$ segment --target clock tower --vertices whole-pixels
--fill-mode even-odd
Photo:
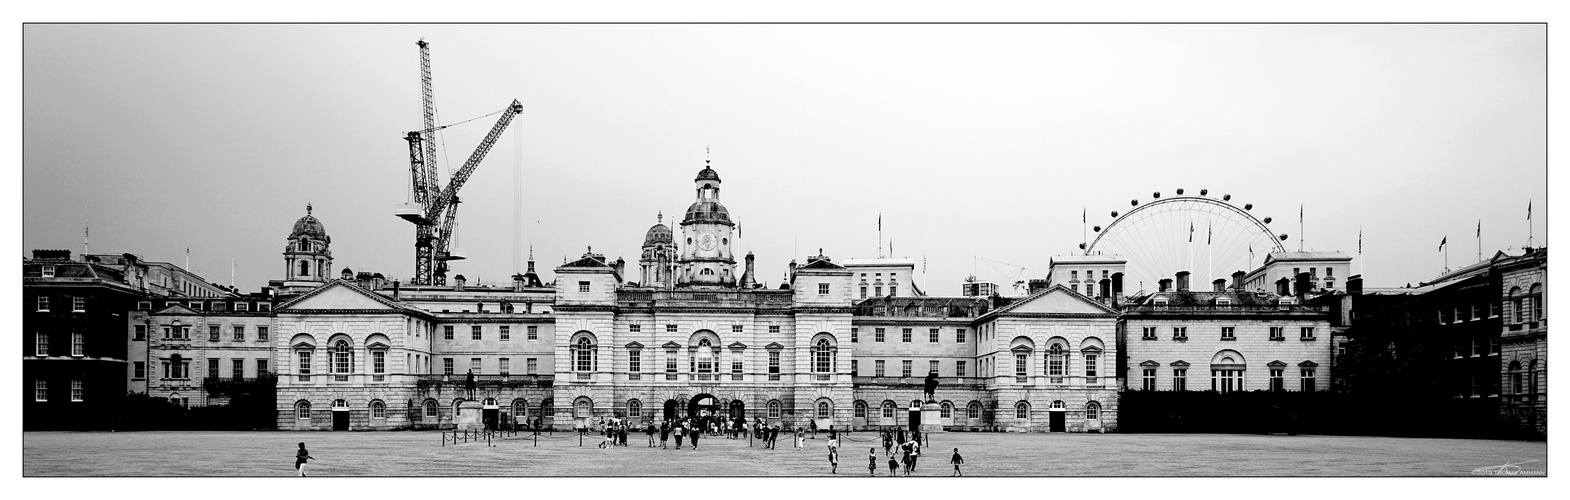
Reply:
[[[721,181],[715,170],[709,165],[710,160],[706,158],[705,167],[695,178],[696,200],[688,209],[681,223],[682,235],[676,282],[678,286],[735,287],[738,279],[734,271],[735,263],[731,250],[734,226],[725,207],[718,199]]]

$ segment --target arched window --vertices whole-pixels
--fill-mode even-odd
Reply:
[[[1522,367],[1520,361],[1516,360],[1511,362],[1508,367],[1510,379],[1510,393],[1518,395],[1524,394],[1523,375],[1521,371]]]
[[[574,348],[575,356],[575,371],[582,372],[593,372],[594,351],[594,347],[591,341],[588,337],[580,337],[577,342]]]
[[[1066,355],[1062,344],[1055,343],[1050,346],[1048,353],[1048,361],[1047,374],[1050,378],[1050,383],[1059,384],[1063,383],[1063,378],[1065,370],[1066,359]]]
[[[305,400],[299,400],[295,405],[296,419],[310,419],[310,408],[311,406],[309,402]]]
[[[815,345],[813,353],[814,359],[814,371],[825,374],[833,372],[833,348],[827,339],[819,339]]]
[[[981,414],[981,406],[979,402],[973,401],[967,405],[967,419],[979,419]]]
[[[310,276],[310,269],[309,262],[302,259],[299,263],[299,276]]]
[[[831,417],[831,405],[826,401],[819,401],[817,404],[817,419],[826,419]]]
[[[385,404],[379,400],[375,400],[370,403],[371,418],[376,419],[386,419],[385,410]]]
[[[1029,418],[1029,402],[1021,401],[1015,404],[1015,409],[1016,419],[1025,420]]]
[[[894,418],[895,404],[893,401],[885,401],[882,406],[882,418],[890,419]]]
[[[1086,404],[1086,419],[1091,420],[1099,420],[1101,407],[1099,403],[1095,401],[1092,401]]]
[[[348,406],[346,400],[342,399],[337,399],[333,401],[332,406],[334,408],[347,408]]]
[[[1066,409],[1066,406],[1064,402],[1060,400],[1056,400],[1050,403],[1049,409]]]
[[[945,419],[951,419],[953,415],[953,408],[952,403],[945,401],[940,404],[940,418]]]
[[[1509,299],[1508,304],[1514,308],[1515,323],[1519,324],[1525,322],[1525,315],[1524,300],[1519,287],[1513,287],[1509,292]]]
[[[335,342],[333,348],[333,370],[335,374],[347,374],[351,373],[352,364],[351,357],[351,349],[348,341],[341,339]]]
[[[714,349],[708,338],[701,338],[698,342],[695,348],[695,365],[694,370],[698,375],[699,380],[709,380],[714,370]]]
[[[574,404],[574,418],[588,418],[592,416],[592,400],[586,397],[581,397],[576,400]]]
[[[526,401],[523,399],[516,399],[512,405],[512,409],[513,417],[518,421],[522,421],[527,418]]]
[[[438,403],[434,400],[427,400],[424,405],[424,417],[428,420],[434,421],[439,417],[438,408]]]
[[[858,400],[853,404],[854,411],[853,418],[866,418],[867,408],[867,404],[863,401]]]
[[[767,403],[767,418],[775,419],[776,418],[781,418],[781,403],[777,400],[772,400]]]
[[[642,414],[641,409],[641,403],[638,399],[633,399],[628,401],[628,416],[634,418],[641,418]]]

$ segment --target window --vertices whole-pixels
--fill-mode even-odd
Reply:
[[[854,377],[859,375],[859,360],[851,359],[851,375]]]
[[[885,360],[875,360],[875,364],[874,377],[883,377],[885,374]]]
[[[1142,327],[1142,340],[1156,340],[1156,327]]]
[[[1152,368],[1144,368],[1142,371],[1142,383],[1141,390],[1148,391],[1156,390],[1156,369]]]
[[[817,405],[817,419],[825,419],[830,418],[831,413],[830,406],[827,402],[821,401]]]
[[[83,401],[83,381],[79,379],[73,379],[71,383],[71,401],[75,402],[79,402]]]
[[[1283,371],[1285,370],[1278,368],[1270,368],[1270,387],[1272,391],[1284,391]]]
[[[1300,390],[1303,392],[1313,392],[1316,390],[1315,371],[1313,368],[1302,368],[1300,371]]]
[[[951,404],[947,402],[943,402],[940,407],[940,419],[953,419],[953,408]]]
[[[675,349],[666,349],[666,380],[677,380],[677,355],[678,351]]]
[[[732,377],[732,381],[743,381],[743,361],[741,357],[741,351],[735,351],[733,355],[731,367]]]
[[[699,380],[709,380],[712,373],[715,372],[714,351],[708,339],[705,338],[700,340],[695,352],[695,366],[693,371],[697,373]]]
[[[51,278],[55,277],[55,266],[42,266],[41,275],[44,278]]]
[[[241,358],[231,359],[231,377],[237,379],[244,378],[244,360]]]
[[[82,296],[73,296],[72,299],[73,308],[73,312],[84,312],[86,304],[86,298]]]
[[[197,301],[193,301],[188,304],[189,308],[195,311],[202,311],[204,303]]]
[[[884,336],[885,332],[885,328],[875,328],[875,335],[874,342],[881,343],[885,341],[885,337]]]
[[[265,376],[268,372],[269,364],[267,359],[256,359],[255,365],[256,367],[256,376],[259,378]]]
[[[772,400],[767,403],[767,418],[776,419],[781,417],[781,403],[776,400]]]
[[[443,358],[443,371],[444,375],[453,375],[455,370],[454,361],[452,358]]]
[[[586,293],[590,291],[590,281],[578,281],[578,292],[582,293]]]
[[[956,343],[966,343],[966,329],[962,328],[958,328],[956,331]]]
[[[483,373],[482,366],[482,358],[475,357],[471,359],[470,370],[476,373]]]
[[[46,402],[48,394],[47,385],[47,381],[42,379],[35,379],[35,401],[40,402]]]
[[[738,324],[735,324],[731,325],[731,331],[734,333],[742,333],[743,331],[743,325]]]
[[[902,360],[901,367],[902,367],[901,376],[907,378],[912,376],[912,360]]]
[[[967,407],[967,419],[980,419],[981,407],[979,403],[972,401]]]
[[[499,339],[502,341],[510,341],[510,325],[501,325],[498,327]]]
[[[438,404],[434,401],[427,401],[425,405],[425,410],[424,414],[425,418],[433,420],[438,418]]]
[[[454,340],[454,325],[444,325],[444,334],[443,339],[449,341]]]
[[[1086,420],[1099,420],[1100,411],[1101,409],[1099,403],[1094,401],[1092,401],[1086,404]]]
[[[1078,281],[1078,270],[1076,270],[1070,271],[1071,275],[1070,281]]]
[[[506,357],[502,357],[498,359],[499,367],[499,373],[504,376],[509,375],[510,373],[510,358]]]
[[[526,373],[533,375],[533,374],[537,374],[538,368],[537,358],[526,358]]]
[[[249,312],[249,304],[245,302],[238,302],[233,304],[233,310],[236,312]]]
[[[71,336],[72,341],[71,356],[80,357],[84,355],[84,334],[80,332],[73,332]]]
[[[217,325],[209,325],[209,331],[208,342],[218,342],[220,339],[220,331],[221,327]]]
[[[1186,340],[1186,327],[1173,327],[1173,340]]]
[[[135,361],[133,364],[133,379],[142,379],[146,377],[146,363],[143,361]]]
[[[818,295],[828,295],[830,288],[829,283],[818,283]]]
[[[929,329],[929,342],[934,343],[939,343],[939,329],[935,328]]]
[[[1022,401],[1015,405],[1015,419],[1026,420],[1029,418],[1029,404]]]
[[[966,377],[966,370],[967,360],[956,360],[955,363],[955,370],[954,375],[957,377]]]
[[[147,325],[133,325],[133,339],[138,341],[142,340],[146,340],[147,330]]]
[[[1028,355],[1023,353],[1015,354],[1015,369],[1016,381],[1020,383],[1024,383],[1027,381],[1028,371]]]
[[[853,327],[851,330],[851,343],[858,343],[859,341],[858,328]]]
[[[345,340],[340,339],[334,343],[333,352],[333,373],[343,375],[351,373],[351,349],[349,343]]]
[[[301,400],[295,404],[296,419],[308,420],[310,417],[310,402]]]
[[[527,336],[527,340],[533,341],[534,340],[538,340],[538,325],[531,325],[526,328]]]
[[[781,353],[777,350],[769,350],[768,368],[769,380],[774,381],[780,380],[780,361]]]
[[[641,376],[641,350],[637,349],[630,349],[628,353],[628,380],[639,380]]]
[[[1097,361],[1098,355],[1094,354],[1085,354],[1085,375],[1087,380],[1087,384],[1094,385],[1100,384],[1097,369]]]
[[[875,285],[874,290],[875,295],[880,297],[884,295],[882,294],[883,287],[881,286],[876,286]]]
[[[1314,327],[1300,327],[1300,340],[1314,340]]]
[[[47,333],[41,332],[37,332],[35,335],[35,355],[39,357],[44,357],[48,356],[49,339]]]
[[[265,326],[257,326],[257,340],[261,342],[265,342],[269,340],[269,327]]]
[[[774,334],[778,334],[781,330],[779,325],[768,325],[768,333]],[[741,330],[737,330],[738,334]]]
[[[628,415],[631,417],[641,417],[641,402],[635,399],[628,402]]]
[[[385,410],[385,405],[381,400],[371,402],[370,407],[372,419],[386,419]]]
[[[678,332],[678,326],[675,324],[666,324],[666,333],[674,333]]]
[[[381,381],[386,373],[386,351],[382,349],[376,349],[369,352],[372,356],[372,372],[374,377],[373,381]]]
[[[912,328],[902,328],[902,342],[912,342]]]
[[[482,327],[478,325],[473,325],[475,326],[471,326],[471,340],[482,340]]]
[[[296,351],[298,360],[298,372],[299,380],[304,381],[309,381],[312,371],[312,351],[307,349]]]
[[[1219,308],[1229,308],[1232,304],[1230,298],[1221,297],[1223,298],[1217,298],[1215,304]]]
[[[1173,391],[1186,391],[1186,368],[1178,368],[1173,370]]]
[[[939,373],[939,360],[929,360],[929,374],[935,374]]]
[[[257,312],[266,312],[271,311],[271,303],[263,302],[257,304]]]
[[[1048,365],[1047,374],[1050,378],[1050,383],[1059,384],[1063,383],[1063,378],[1065,370],[1066,359],[1066,355],[1061,344],[1052,344],[1049,349],[1048,354]]]
[[[1532,303],[1533,314],[1532,316],[1534,321],[1540,321],[1544,318],[1543,311],[1543,305],[1542,284],[1533,284],[1530,289],[1529,298]]]
[[[868,292],[868,287],[865,285],[861,285],[859,288],[860,299],[866,299]]]
[[[820,339],[816,344],[813,351],[814,367],[814,371],[820,374],[828,374],[834,372],[833,353],[833,348],[827,339]]]
[[[866,403],[862,401],[856,401],[853,406],[854,409],[853,418],[866,418],[867,408]]]
[[[890,419],[894,418],[894,412],[895,406],[892,401],[885,401],[882,406],[882,417],[886,419]]]
[[[139,301],[136,306],[136,310],[146,311],[150,311],[152,307],[152,303],[149,301]],[[244,310],[242,309],[237,309],[238,310]]]
[[[1221,340],[1236,340],[1235,333],[1235,327],[1228,326],[1226,327],[1221,327]]]
[[[1212,390],[1223,393],[1227,393],[1242,389],[1242,370],[1238,369],[1212,369]]]
[[[1284,340],[1284,327],[1269,327],[1270,336],[1270,340],[1277,341]]]

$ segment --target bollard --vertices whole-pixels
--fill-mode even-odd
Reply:
[[[538,433],[535,433],[533,436],[534,443],[534,447],[538,447]]]

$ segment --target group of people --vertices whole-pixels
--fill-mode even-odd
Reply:
[[[904,476],[909,476],[915,469],[922,452],[922,436],[919,430],[913,430],[908,439],[904,429],[895,431],[883,430],[879,432],[888,462],[889,472],[891,477],[899,475],[902,471]],[[869,475],[876,476],[879,458],[875,448],[869,448]],[[954,466],[953,476],[963,475],[959,468],[963,461],[956,447],[951,462]],[[831,466],[837,467],[837,457],[831,456]]]

